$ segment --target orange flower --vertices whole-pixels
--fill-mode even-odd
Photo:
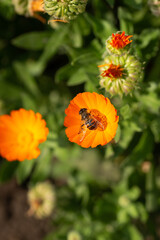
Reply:
[[[42,117],[40,113],[35,113],[31,110],[20,109],[18,110],[11,111],[11,115],[4,115],[0,116],[0,155],[5,158],[9,161],[12,161],[17,160],[22,161],[26,159],[30,160],[39,156],[40,152],[38,145],[46,140],[49,131],[47,127],[46,129],[46,124],[45,120],[42,120]]]
[[[104,97],[105,96],[95,93],[86,92],[82,93],[79,93],[70,103],[68,107],[65,111],[66,115],[64,122],[64,126],[67,126],[66,134],[70,141],[76,143],[81,146],[85,148],[91,147],[93,148],[99,145],[104,145],[111,141],[115,136],[119,118],[117,115],[117,111],[111,103],[109,99]]]
[[[117,32],[116,34],[111,34],[113,35],[109,37],[106,42],[106,47],[109,53],[111,54],[122,55],[128,52],[128,51],[130,47],[130,45],[129,44],[133,41],[129,39],[134,36],[130,35],[125,35],[125,34],[124,30],[121,34],[121,32]]]
[[[117,49],[122,48],[123,48],[127,45],[133,41],[128,39],[132,37],[132,35],[129,35],[125,36],[125,32],[123,31],[121,34],[117,33],[116,34],[112,34],[112,38],[110,43],[112,46],[113,47]]]
[[[102,77],[110,77],[111,79],[116,78],[122,77],[123,73],[123,70],[125,69],[121,68],[120,64],[116,65],[115,65],[111,63],[109,64],[105,64],[97,66],[100,67],[108,66],[108,69],[103,71],[101,74]]]

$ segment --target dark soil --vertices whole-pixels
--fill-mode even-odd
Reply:
[[[0,240],[42,240],[47,234],[50,230],[51,226],[50,225],[50,219],[38,220],[33,217],[28,217],[27,212],[29,208],[27,201],[27,191],[26,189],[22,187],[17,185],[15,180],[12,180],[12,181],[5,183],[2,185],[0,185]]]

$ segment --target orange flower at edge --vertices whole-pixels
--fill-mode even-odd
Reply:
[[[46,127],[46,122],[42,118],[41,114],[39,113],[35,113],[31,110],[20,109],[18,110],[13,110],[10,115],[4,115],[0,116],[0,155],[5,158],[9,161],[12,161],[17,160],[22,161],[26,159],[30,160],[39,156],[40,152],[38,145],[46,140],[49,131]]]
[[[86,92],[82,93],[79,93],[70,103],[68,107],[65,111],[66,115],[64,122],[64,126],[66,126],[67,127],[66,132],[67,138],[68,136],[69,141],[74,142],[81,146],[85,148],[91,147],[93,148],[97,146],[98,145],[104,145],[111,141],[114,137],[118,126],[118,122],[119,118],[117,115],[117,111],[111,103],[109,99],[104,97],[105,96],[95,93]],[[79,112],[82,109],[87,109],[90,113],[94,112],[94,113],[98,112],[100,116],[100,119],[106,120],[107,122],[106,126],[102,123],[103,127],[101,129],[97,127],[96,129],[90,129],[85,125],[85,121],[82,121],[81,114],[80,116]]]
[[[110,44],[113,48],[119,49],[123,48],[127,45],[133,41],[128,39],[134,36],[133,35],[129,35],[125,36],[125,32],[123,31],[121,34],[117,33],[116,34],[112,34],[112,36]]]

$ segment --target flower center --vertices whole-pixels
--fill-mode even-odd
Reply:
[[[100,131],[104,131],[106,129],[107,125],[107,120],[106,116],[96,109],[91,109],[90,112],[90,118],[93,119],[93,124],[96,124],[96,129]]]
[[[109,65],[109,68],[108,69],[103,71],[101,75],[103,77],[118,78],[122,77],[124,68],[120,68],[122,67],[118,64],[119,65],[114,65],[111,63],[112,64],[106,64],[98,66],[101,67],[107,66]]]
[[[120,33],[122,34],[112,34],[112,38],[110,43],[112,47],[117,48],[115,49],[120,49],[125,47],[127,45],[133,41],[128,39],[132,37],[132,35],[125,36],[125,32]]]
[[[26,130],[27,131],[20,132],[18,136],[18,141],[19,145],[25,146],[29,146],[33,141],[34,140],[33,135],[32,133]]]

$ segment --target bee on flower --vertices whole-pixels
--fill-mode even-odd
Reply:
[[[122,55],[127,53],[129,51],[132,40],[129,39],[133,37],[133,35],[129,35],[125,34],[124,30],[123,32],[117,32],[115,35],[114,33],[107,39],[106,44],[106,48],[110,55],[111,54]]]
[[[31,110],[19,109],[20,110],[15,110],[11,111],[10,115],[4,115],[0,116],[0,155],[4,158],[9,161],[13,161],[17,160],[19,161],[23,161],[26,159],[30,160],[36,158],[40,155],[40,150],[38,147],[39,144],[45,141],[46,141],[49,130],[46,126],[46,122],[42,118],[41,114],[39,113],[35,113]]]
[[[70,103],[68,107],[65,111],[66,115],[64,122],[64,126],[67,127],[66,132],[67,138],[68,136],[69,141],[74,142],[83,147],[86,148],[92,147],[93,148],[99,145],[105,145],[111,141],[115,136],[118,125],[119,118],[117,115],[117,111],[111,103],[109,99],[100,94],[87,92],[79,93]]]
[[[141,63],[132,55],[126,54],[122,56],[117,56],[113,55],[105,57],[103,62],[97,67],[99,67],[100,75],[100,83],[101,87],[102,87],[112,95],[118,94],[118,95],[122,96],[123,94],[127,95],[132,93],[132,90],[136,88],[138,84],[137,84],[141,76],[141,72],[142,68],[141,67]]]

